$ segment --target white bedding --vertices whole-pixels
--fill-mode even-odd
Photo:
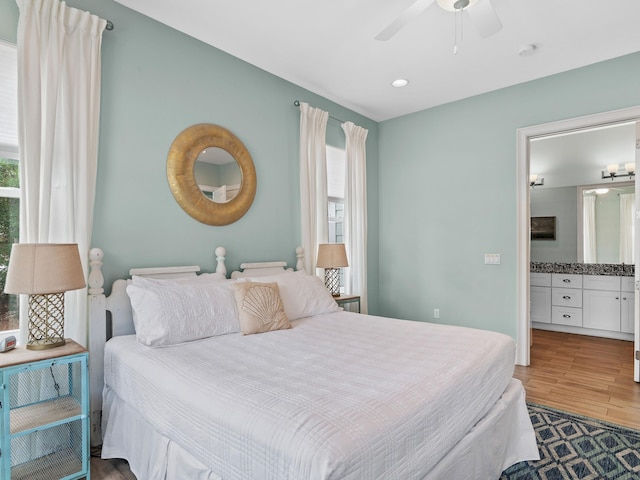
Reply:
[[[515,346],[510,336],[484,331],[341,312],[294,321],[292,329],[247,336],[233,334],[215,337],[174,347],[151,348],[138,344],[134,336],[117,337],[107,342],[105,358],[105,411],[109,411],[109,399],[118,397],[148,425],[223,479],[408,479],[425,477],[495,404],[512,378]],[[109,449],[109,435],[118,435],[105,425],[104,445]]]

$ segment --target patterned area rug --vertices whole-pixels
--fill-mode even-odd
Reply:
[[[547,407],[532,404],[528,404],[529,413],[536,434],[541,460],[532,462],[521,462],[504,471],[500,480],[595,480],[614,479],[623,480],[640,479],[640,432],[590,418],[564,412]]]

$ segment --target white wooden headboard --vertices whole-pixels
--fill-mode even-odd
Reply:
[[[135,334],[131,305],[126,288],[131,279],[119,279],[114,281],[110,295],[106,297],[104,293],[104,277],[101,270],[104,254],[100,248],[93,248],[89,253],[90,264],[89,285],[89,336],[91,427],[91,445],[96,446],[102,443],[101,427],[102,393],[104,385],[104,351],[106,342],[111,338],[117,336]],[[131,268],[129,275],[143,276],[151,278],[173,278],[195,276],[201,270],[199,266],[175,266],[169,267]],[[287,266],[287,262],[256,262],[240,264],[241,271],[231,272],[231,278],[263,276],[284,272]],[[216,259],[216,272],[227,276],[227,270],[225,265],[226,251],[225,247],[217,247],[215,251]],[[304,248],[296,247],[296,270],[304,270]],[[109,324],[107,312],[109,312],[111,321]]]

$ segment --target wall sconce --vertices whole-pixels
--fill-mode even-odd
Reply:
[[[635,162],[624,163],[625,173],[618,173],[619,165],[617,164],[611,164],[607,165],[607,169],[608,175],[602,170],[602,179],[609,178],[613,181],[617,177],[633,177],[635,174]]]
[[[64,345],[64,292],[86,287],[84,274],[77,244],[13,244],[11,251],[4,292],[11,294],[29,294],[28,323],[28,339],[26,348],[32,350],[42,350]]]
[[[332,296],[340,296],[340,284],[339,271],[341,267],[348,267],[345,244],[320,244],[318,248],[318,254],[316,266],[325,269],[325,287],[331,292]]]
[[[539,186],[544,185],[544,178],[538,178],[538,174],[530,174],[529,179],[530,183],[530,187]]]

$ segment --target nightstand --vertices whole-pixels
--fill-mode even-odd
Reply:
[[[360,313],[360,296],[356,295],[341,295],[333,298],[339,306],[344,308],[345,311],[351,311],[355,312]]]
[[[68,338],[64,346],[43,350],[28,350],[22,347],[0,354],[0,386],[2,390],[0,408],[0,479],[52,480],[63,478],[67,480],[89,478],[89,413],[88,390],[88,350]]]

